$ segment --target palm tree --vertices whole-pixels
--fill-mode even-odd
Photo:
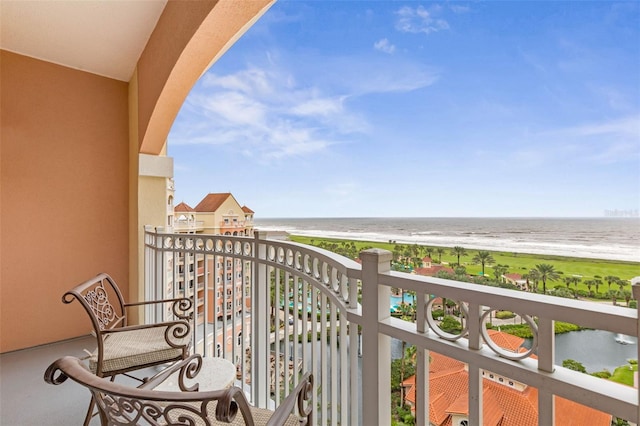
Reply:
[[[430,259],[432,256],[433,248],[429,247],[426,247],[425,250],[426,254]]]
[[[531,269],[528,275],[531,282],[533,282],[533,287],[532,285],[533,292],[537,292],[538,284],[540,280],[540,275],[537,269]]]
[[[578,295],[577,294],[577,289],[578,283],[582,280],[578,277],[574,276],[567,276],[569,277],[564,277],[563,280],[568,290],[569,288],[570,290],[570,285],[572,285],[573,284],[576,288],[574,292],[574,296]]]
[[[601,284],[602,286],[602,281],[599,279],[594,279],[594,284],[596,291],[596,293],[599,293],[599,288]]]
[[[615,282],[620,279],[620,278],[616,276],[609,275],[604,277],[604,281],[606,281],[607,282],[609,291],[611,290],[611,284]]]
[[[452,255],[457,256],[457,264],[460,265],[460,256],[464,257],[468,255],[465,248],[460,246],[454,246],[450,253]]]
[[[549,281],[554,281],[560,278],[559,272],[555,270],[553,265],[547,264],[538,264],[535,269],[537,270],[540,276],[540,279],[543,283],[543,294],[546,294],[546,283],[549,279]]]
[[[477,253],[472,260],[472,262],[477,263],[475,264],[480,263],[482,267],[482,274],[484,277],[485,273],[485,265],[489,265],[495,263],[495,261],[490,252],[486,251],[478,251]]]
[[[591,279],[593,280],[586,280],[584,283],[587,287],[589,291],[589,295],[592,296],[593,294],[591,288],[595,285],[596,281],[596,280]]]
[[[441,255],[445,253],[445,249],[440,247],[435,250],[439,257],[439,263],[442,263],[441,257],[443,256]]]
[[[497,264],[493,269],[493,273],[496,280],[496,282],[501,282],[501,278],[503,274],[507,273],[508,269],[507,265],[503,265]]]
[[[620,291],[622,292],[625,286],[629,285],[629,283],[627,280],[621,279],[617,279],[615,283],[619,286]]]

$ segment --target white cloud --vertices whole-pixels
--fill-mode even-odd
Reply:
[[[374,43],[374,48],[385,53],[392,54],[395,52],[395,45],[394,45],[389,42],[387,38],[384,38]]]
[[[457,4],[450,4],[449,7],[454,13],[459,14],[466,13],[470,11],[470,7]]]
[[[545,131],[532,135],[527,145],[535,147],[535,153],[523,151],[516,153],[516,159],[530,158],[538,159],[537,163],[556,161],[575,163],[575,162],[599,165],[603,164],[622,163],[633,161],[640,162],[640,116],[629,116],[610,120]]]
[[[414,8],[409,6],[405,6],[394,12],[398,17],[395,25],[396,29],[402,32],[413,33],[423,33],[428,34],[449,29],[449,25],[447,21],[436,16],[440,13],[442,7],[436,6],[432,6],[430,11],[421,6]]]
[[[291,110],[292,113],[303,116],[314,116],[312,115],[326,116],[339,113],[343,111],[343,102],[344,98],[323,98],[321,99],[308,99],[294,106]]]
[[[300,85],[291,73],[277,69],[272,60],[265,68],[251,67],[234,73],[224,74],[207,73],[185,102],[186,114],[180,114],[173,127],[169,139],[170,145],[202,144],[213,145],[224,145],[241,155],[262,163],[292,157],[307,156],[327,150],[330,146],[341,143],[352,133],[366,131],[368,127],[366,121],[345,106],[345,96],[329,96],[313,85]]]

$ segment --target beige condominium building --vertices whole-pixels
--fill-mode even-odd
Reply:
[[[197,323],[202,324],[229,319],[240,314],[244,303],[246,310],[251,308],[250,285],[251,268],[249,264],[238,259],[219,255],[187,254],[167,255],[167,277],[164,297],[184,296],[194,298],[197,308]],[[183,202],[173,206],[173,185],[168,183],[167,188],[168,223],[172,232],[177,233],[210,235],[253,236],[253,210],[245,206],[241,206],[231,193],[208,193],[194,208]],[[229,346],[242,339],[238,333],[233,332],[234,338],[225,343]],[[210,347],[213,353],[219,352],[225,342],[217,340],[215,349]]]

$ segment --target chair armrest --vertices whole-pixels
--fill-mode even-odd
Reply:
[[[197,392],[199,389],[199,384],[189,387],[185,386],[184,379],[187,378],[192,379],[196,377],[202,366],[202,357],[198,354],[194,354],[181,361],[175,363],[160,372],[151,378],[145,379],[143,384],[138,387],[140,389],[147,389],[151,390],[162,383],[170,376],[177,371],[180,370],[179,377],[179,386],[181,391],[192,392]]]
[[[124,303],[124,308],[157,304],[172,303],[172,311],[174,315],[180,319],[186,319],[184,320],[192,319],[194,314],[193,310],[193,301],[188,298],[172,298],[170,299],[166,299],[140,302]],[[192,311],[187,314],[185,313],[188,311]]]
[[[294,390],[282,401],[268,421],[266,426],[276,426],[284,424],[286,420],[293,410],[297,407],[297,414],[301,419],[301,425],[306,425],[311,424],[312,405],[309,401],[311,397],[313,388],[313,375],[306,373],[302,378]]]

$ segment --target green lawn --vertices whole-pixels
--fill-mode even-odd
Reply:
[[[490,251],[497,264],[508,265],[508,272],[523,274],[534,268],[536,264],[545,263],[553,265],[556,270],[562,272],[561,276],[581,275],[583,281],[593,279],[597,276],[601,278],[611,275],[627,280],[640,275],[640,262],[636,262],[566,257],[560,256]],[[320,241],[335,242],[340,243],[344,241],[355,244],[358,250],[367,247],[375,247],[393,251],[395,244],[369,241],[357,241],[290,235],[290,240],[301,243],[317,245]],[[481,273],[481,266],[472,264],[471,260],[478,250],[465,247],[469,255],[460,259],[462,265],[466,267],[468,273],[475,275]],[[451,249],[447,247],[441,259],[443,263],[456,263],[456,257],[449,254]],[[558,285],[564,285],[563,281],[547,282],[547,288],[552,288]],[[606,293],[608,286],[605,281],[599,289],[599,293]],[[491,267],[485,267],[485,272],[488,276],[493,277]],[[578,289],[588,290],[582,282],[578,285]],[[439,260],[435,251],[432,255],[432,259]],[[618,289],[617,285],[612,285],[612,289]],[[572,291],[575,286],[571,286]]]
[[[633,364],[629,364],[619,367],[615,369],[610,380],[631,386],[633,386],[633,380],[634,372],[638,370],[637,362]]]

